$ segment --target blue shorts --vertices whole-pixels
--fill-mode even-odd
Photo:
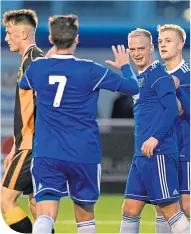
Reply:
[[[177,169],[177,158],[172,155],[155,155],[149,158],[142,156],[134,156],[129,174],[127,181],[124,197],[127,198],[148,202],[153,204],[157,204],[169,202],[175,202],[179,200],[179,187]]]
[[[100,184],[101,168],[100,164],[92,163],[77,163],[60,160],[50,158],[41,157],[32,159],[31,169],[33,182],[34,191],[34,195],[37,202],[44,200],[58,200],[62,197],[70,195],[71,199],[75,202],[84,205],[91,205],[95,204],[98,199],[100,192]]]
[[[178,175],[180,191],[180,194],[190,194],[190,161],[178,161]]]

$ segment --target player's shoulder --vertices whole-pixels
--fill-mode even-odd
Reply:
[[[185,62],[180,66],[179,70],[180,72],[178,73],[177,71],[177,77],[178,77],[180,81],[180,85],[182,86],[186,86],[188,85],[189,87],[190,83],[190,64],[189,64]]]
[[[190,65],[186,62],[183,60],[176,68],[168,72],[170,73],[170,74],[178,77],[180,81],[181,84],[190,84]]]
[[[165,66],[160,64],[159,61],[155,61],[157,62],[154,62],[151,66],[149,74],[150,79],[153,81],[160,79],[164,77],[168,77],[171,78],[169,74],[167,72],[165,68]]]
[[[83,67],[87,70],[96,72],[94,71],[100,71],[101,68],[101,70],[106,69],[104,66],[92,60],[90,60],[78,58],[75,57],[75,61],[81,66],[79,67]]]
[[[74,59],[77,63],[78,65],[87,67],[91,67],[94,63],[92,60],[80,58],[78,57],[74,57]]]
[[[190,64],[184,61],[181,65],[179,69],[185,74],[189,74],[190,72]]]
[[[34,60],[39,57],[44,57],[44,52],[39,48],[35,45],[36,46],[33,46],[28,50],[27,55],[28,59],[32,62]]]
[[[150,72],[153,74],[157,74],[158,72],[158,74],[162,73],[166,73],[164,65],[162,65],[158,62],[160,61],[156,61],[152,64],[151,64],[150,68]]]
[[[40,58],[44,57],[44,54],[42,50],[40,49],[35,45],[33,46],[31,46],[27,51],[23,57],[22,61],[22,65],[24,72],[28,66],[31,65],[32,62],[37,59]]]
[[[33,60],[39,57],[44,57],[44,53],[41,49],[36,46],[34,47],[33,47],[31,52],[32,60]]]
[[[49,59],[45,57],[37,57],[35,58],[31,61],[29,65],[30,65],[30,69],[34,72],[38,72],[38,73],[44,69],[41,68],[46,67],[47,63],[45,62]]]
[[[181,75],[190,74],[190,64],[186,62],[183,60],[176,68],[168,72],[171,72],[169,73],[174,75],[178,74]]]
[[[87,64],[91,63],[89,64],[93,63],[93,61],[89,59],[83,59],[78,57],[74,57],[74,59],[78,62],[85,63],[89,63]]]

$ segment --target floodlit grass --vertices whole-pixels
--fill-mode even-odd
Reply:
[[[96,227],[97,233],[119,233],[120,224],[121,220],[121,207],[123,200],[123,195],[101,195],[99,200],[96,205],[95,208]],[[55,229],[56,233],[77,233],[77,230],[75,222],[74,217],[72,202],[69,198],[65,198],[61,200],[60,208],[56,224],[55,225]],[[141,216],[141,224],[140,233],[155,233],[155,213],[153,207],[150,205],[146,205]],[[29,212],[28,203],[26,197],[20,197],[19,203],[24,210]]]

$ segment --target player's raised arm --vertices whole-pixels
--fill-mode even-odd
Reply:
[[[106,63],[111,65],[116,68],[121,69],[123,76],[121,76],[114,72],[103,67],[103,66],[94,63],[94,66],[92,67],[91,74],[93,82],[93,90],[98,89],[105,89],[113,91],[118,91],[127,94],[134,95],[138,93],[139,92],[139,88],[138,83],[136,79],[136,77],[129,64],[129,53],[127,49],[126,51],[124,45],[119,45],[118,44],[117,49],[113,46],[112,47],[113,52],[115,56],[115,62],[109,61],[111,60],[106,60]]]
[[[114,67],[115,68],[121,69],[122,72],[124,77],[122,78],[121,83],[118,90],[119,91],[123,93],[131,94],[133,95],[138,93],[139,92],[139,88],[137,80],[135,75],[130,65],[129,49],[125,49],[124,45],[118,45],[117,47],[113,46],[112,45],[112,50],[115,57],[115,61],[107,60],[106,59],[106,63]]]
[[[117,48],[114,46],[112,46],[112,50],[115,57],[115,61],[108,60],[104,61],[109,65],[110,65],[115,68],[120,69],[123,65],[130,64],[129,51],[128,49],[125,49],[124,45],[118,45]]]

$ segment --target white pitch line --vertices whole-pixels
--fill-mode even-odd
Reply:
[[[94,222],[96,222],[96,224],[101,225],[120,225],[120,221],[103,221],[99,220]],[[56,221],[56,224],[65,224],[70,225],[74,225],[77,223],[73,220],[67,220],[63,221]],[[141,221],[141,224],[148,225],[154,225],[155,223],[156,222],[148,221]]]

